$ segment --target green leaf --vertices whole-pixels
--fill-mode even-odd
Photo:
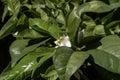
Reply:
[[[69,48],[65,47],[61,47],[59,48],[58,48],[53,59],[55,67],[56,70],[59,76],[60,80],[70,80],[70,77],[79,69],[82,64],[83,66],[84,61],[88,58],[89,55],[82,52],[76,52],[72,53],[74,52]]]
[[[113,9],[115,8],[119,8],[120,7],[119,3],[120,5],[120,1],[113,3],[110,5]]]
[[[37,60],[37,59],[40,55],[40,53],[36,53],[32,52],[33,53],[29,53],[28,55],[21,59],[19,63],[12,69],[8,72],[4,73],[1,74],[0,79],[1,80],[22,80],[28,77],[30,77],[30,73],[31,74],[33,69],[35,68],[38,63],[36,60]]]
[[[7,15],[8,11],[8,7],[6,6],[5,5],[4,10],[2,17],[2,21],[4,21],[4,20]]]
[[[74,52],[69,59],[68,63],[67,64],[65,75],[66,79],[64,80],[70,80],[70,77],[82,66],[84,62],[89,56],[89,55],[83,52]]]
[[[120,1],[120,0],[108,0],[110,4],[119,3]]]
[[[67,47],[59,47],[56,51],[55,55],[53,57],[53,62],[56,70],[59,76],[60,80],[66,80],[68,79],[65,79],[65,75],[67,64],[71,55],[72,55],[73,51],[73,50]]]
[[[45,0],[46,4],[49,8],[55,9],[55,7],[53,3],[49,0]]]
[[[13,15],[17,17],[18,14],[21,6],[20,3],[20,1],[18,0],[7,0],[7,3],[8,9],[12,14]]]
[[[35,49],[33,52],[31,52],[22,58],[18,63],[19,64],[17,64],[10,70],[6,72],[3,72],[1,76],[0,77],[1,80],[5,79],[6,80],[22,80],[28,78],[26,77],[30,77],[31,78],[34,71],[36,69],[39,67],[46,61],[53,56],[55,52],[55,48],[41,47],[37,48],[36,47],[36,51]]]
[[[24,29],[25,28],[27,27],[23,25],[27,25],[28,28],[28,19],[26,15],[25,14],[21,14],[21,15],[18,21],[17,25],[18,25]],[[20,26],[21,25],[23,26]]]
[[[26,29],[20,32],[18,32],[17,36],[15,33],[14,35],[15,37],[20,38],[30,38],[31,39],[45,37],[36,31],[32,29]],[[17,32],[16,31],[16,33],[17,33]]]
[[[1,39],[7,36],[15,31],[17,26],[16,27],[17,23],[17,20],[14,16],[10,18],[7,22],[2,28],[0,31],[0,39]]]
[[[57,25],[53,24],[50,23],[42,20],[38,18],[33,18],[35,19],[30,18],[32,19],[29,19],[30,27],[31,25],[33,29],[34,27],[38,26],[39,28],[38,29],[42,30],[47,32],[56,39],[58,39],[60,37],[59,32],[60,34],[60,29]],[[37,26],[35,26],[35,25],[36,25]]]
[[[37,49],[37,52],[41,53],[41,56],[39,57],[44,56],[41,58],[40,59],[36,67],[36,68],[34,68],[31,76],[33,77],[35,73],[35,71],[36,71],[38,70],[36,69],[41,67],[43,63],[52,57],[55,53],[55,48],[51,48],[43,47],[44,48],[41,47]],[[42,71],[42,70],[41,69],[41,71]],[[39,73],[40,73],[40,72],[39,71]]]
[[[120,38],[116,35],[110,35],[112,36],[108,36],[104,38],[101,40],[102,46],[99,47],[99,49],[101,49],[107,52],[110,52],[108,53],[120,59],[120,55],[119,50],[120,52],[120,45],[119,41],[120,43]]]
[[[71,41],[74,42],[78,28],[81,21],[81,19],[75,14],[77,10],[75,9],[78,8],[77,5],[75,5],[73,10],[72,11],[69,15],[67,21],[67,26],[66,26],[68,29],[68,33]]]
[[[46,70],[45,74],[44,74],[41,76],[48,80],[56,80],[58,77],[58,75],[55,69],[54,65],[51,66]]]
[[[97,65],[94,65],[95,70],[96,70],[99,75],[99,76],[101,79],[101,80],[105,79],[103,80],[108,80],[112,79],[115,80],[119,80],[120,79],[120,75],[115,73],[113,73],[109,71],[108,71],[105,69]]]
[[[64,15],[62,11],[63,10],[58,10],[59,14],[57,17],[56,21],[57,21],[58,23],[65,24],[65,20]]]
[[[47,77],[47,80],[56,80],[58,77],[57,72],[54,70],[51,71],[47,74],[44,76]]]
[[[96,25],[94,29],[93,34],[94,34],[97,35],[95,34],[100,35],[105,34],[104,25]]]
[[[32,7],[36,9],[36,13],[40,13],[37,15],[40,16],[42,20],[48,21],[49,17],[46,11],[44,11],[44,8],[47,8],[45,7],[41,7],[46,5],[44,4],[41,5],[39,2],[40,1],[36,1],[35,3],[34,1]],[[30,7],[31,7],[31,6],[30,5]]]
[[[11,59],[11,66],[13,67],[16,63],[21,57],[20,57],[23,50],[28,44],[28,42],[31,40],[28,39],[24,39],[26,40],[18,40],[14,41],[10,47],[10,51]],[[22,57],[23,57],[23,56],[22,55]]]
[[[28,46],[29,44],[30,39],[29,41],[29,39],[25,40],[24,39],[22,40],[18,40],[14,41],[10,47],[10,54],[12,59],[11,62],[11,67],[15,66],[15,65],[18,61],[19,60],[24,56],[29,53],[33,51],[39,46],[47,41],[47,40],[40,42],[39,43]]]
[[[114,14],[116,10],[115,10],[111,12],[101,19],[101,23],[104,24],[105,24],[110,21]]]
[[[120,20],[114,20],[116,21],[111,21],[109,24],[105,25],[105,30],[106,34],[114,34],[113,31],[109,30],[113,27],[117,27],[115,26],[118,25],[120,21]]]
[[[120,23],[120,20],[115,20],[117,21],[112,21],[104,27],[107,28],[108,28],[108,29],[113,26],[119,23]]]
[[[101,41],[102,45],[99,47],[98,48],[98,49],[88,51],[88,53],[89,53],[93,56],[95,63],[109,71],[120,74],[120,66],[117,65],[120,65],[120,52],[119,54],[120,50],[120,45],[119,41],[120,43],[120,38],[116,35],[110,35],[112,36],[108,36],[102,39]]]
[[[83,0],[71,0],[72,2],[77,3],[83,2]]]
[[[94,59],[94,62],[98,65],[104,68],[109,71],[116,73],[119,73],[120,75],[120,66],[117,65],[120,65],[120,56],[119,58],[114,55],[112,55],[112,54],[108,52],[103,50],[99,50],[95,49],[96,50],[91,50],[87,52],[92,55]]]
[[[119,34],[120,33],[120,29],[119,24],[117,25],[113,28],[114,34],[117,34],[115,33]],[[112,32],[111,31],[111,33],[112,33]]]
[[[87,12],[92,12],[101,13],[111,11],[112,9],[120,7],[119,3],[114,4],[110,5],[108,5],[101,1],[89,1],[91,2],[87,2],[79,6],[79,8],[77,13],[80,17],[82,13]]]
[[[85,32],[85,36],[93,36],[94,35],[93,32],[95,28],[96,24],[94,20],[89,16],[87,15],[83,15],[82,24],[80,26],[84,28],[84,26],[86,31]]]

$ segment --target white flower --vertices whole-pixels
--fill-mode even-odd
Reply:
[[[62,36],[57,40],[55,41],[56,47],[55,48],[62,46],[71,47],[71,43],[68,36],[62,35],[64,36]]]
[[[17,36],[19,32],[18,31],[13,34],[15,36]]]

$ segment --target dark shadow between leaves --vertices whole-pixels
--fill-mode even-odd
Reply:
[[[83,74],[87,76],[89,79],[90,80],[119,80],[120,79],[120,75],[116,73],[111,72],[105,69],[94,63],[94,60],[92,56],[90,54],[90,56],[85,62],[85,64],[88,66],[84,66],[84,64],[80,69],[82,70]],[[91,65],[88,65],[89,64]]]

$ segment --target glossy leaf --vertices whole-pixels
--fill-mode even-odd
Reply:
[[[14,16],[10,18],[5,25],[4,25],[0,31],[0,39],[1,39],[7,36],[15,31],[17,26],[15,25],[17,25],[17,21],[16,16],[15,18]]]
[[[45,42],[47,41],[44,41],[30,46],[28,46],[30,40],[29,39],[27,40],[22,39],[24,40],[17,40],[14,42],[12,44],[10,48],[10,54],[12,59],[11,63],[11,67],[14,67],[15,65],[18,61],[19,60],[24,56],[30,52],[34,50],[39,46]]]
[[[94,29],[93,34],[97,35],[95,34],[100,35],[101,35],[105,34],[104,25],[96,25]]]
[[[53,8],[54,10],[55,7],[53,3],[49,0],[45,0],[46,4],[49,8]]]
[[[65,75],[66,79],[65,77],[65,80],[70,80],[70,77],[82,66],[85,61],[89,56],[89,55],[83,52],[74,52],[69,59],[69,60],[67,64]]]
[[[7,16],[8,11],[8,7],[6,6],[5,5],[4,10],[2,17],[2,21],[4,21],[6,16]]]
[[[76,52],[72,53],[72,50],[68,48],[64,47],[60,47],[62,48],[58,48],[54,57],[54,63],[56,70],[57,71],[60,78],[60,80],[70,80],[70,77],[79,69],[82,64],[83,66],[84,61],[88,58],[89,55],[82,52]]]
[[[36,67],[36,68],[34,68],[31,76],[33,77],[35,73],[35,72],[37,69],[38,68],[42,66],[43,63],[52,57],[53,57],[53,56],[55,53],[55,48],[51,48],[43,47],[45,48],[40,47],[42,48],[38,48],[38,52],[41,53],[42,57],[43,56],[39,61]],[[40,72],[39,71],[39,73],[40,73]]]
[[[120,1],[120,0],[108,0],[110,4],[119,3]]]
[[[120,50],[120,45],[119,41],[120,43],[120,38],[118,36],[114,35],[111,36],[108,36],[104,38],[101,40],[102,44],[99,48],[98,46],[98,49],[89,51],[88,52],[93,56],[95,63],[109,71],[116,73],[119,73],[120,75],[120,66],[117,65],[120,65],[120,52],[119,54]]]
[[[117,21],[112,21],[104,27],[107,28],[108,28],[108,29],[113,26],[119,23],[120,21],[120,20],[115,20]]]
[[[25,39],[27,40],[18,40],[14,41],[10,47],[10,51],[11,59],[11,66],[13,67],[20,58],[19,58],[21,54],[23,49],[28,45],[29,39]],[[22,55],[22,57],[23,57],[23,56]]]
[[[24,79],[28,77],[30,77],[30,75],[32,72],[31,71],[35,68],[38,63],[36,60],[40,55],[40,53],[36,53],[32,52],[33,53],[30,53],[22,59],[20,61],[14,68],[7,73],[2,73],[2,75],[0,77],[1,80],[5,80],[3,79],[8,80],[14,80],[12,79],[17,80],[19,79],[20,80]]]
[[[64,24],[65,26],[65,21],[66,23],[64,15],[62,11],[63,10],[58,10],[59,14],[57,17],[56,21],[59,23]]]
[[[0,8],[1,12],[0,13],[4,16],[0,16],[3,22],[0,22],[3,27],[0,32],[0,40],[12,33],[16,39],[11,45],[9,50],[11,58],[11,64],[4,70],[0,76],[0,80],[45,80],[43,79],[50,80],[58,80],[56,79],[65,80],[77,80],[75,79],[82,80],[80,79],[87,80],[111,80],[113,79],[118,80],[120,72],[120,53],[119,55],[120,49],[120,37],[119,39],[120,33],[120,14],[119,16],[120,8],[120,0],[1,0],[0,3],[2,8]],[[63,35],[69,35],[71,43],[72,48],[65,47],[61,47],[55,48],[55,39],[59,43],[63,38],[59,37]],[[91,65],[87,64],[90,59]],[[5,48],[10,46],[5,45]],[[0,52],[3,51],[2,47]],[[0,58],[3,58],[2,55]],[[7,56],[4,57],[7,59]],[[3,10],[4,8],[4,12],[2,12]],[[57,39],[61,38],[60,40]],[[110,73],[103,73],[108,72]],[[117,79],[116,77],[117,74]]]
[[[64,78],[66,77],[65,76],[67,64],[69,60],[71,55],[72,55],[73,51],[73,50],[67,47],[61,47],[57,49],[55,55],[53,57],[53,62],[56,70],[59,76],[60,80],[68,80]]]
[[[56,80],[58,77],[57,72],[54,70],[53,70],[47,74],[46,77],[48,77],[49,80]]]
[[[113,2],[110,6],[113,8],[117,8],[120,7],[119,3],[120,5],[120,1],[118,0],[117,2]]]
[[[119,58],[114,55],[113,55],[110,53],[106,51],[102,50],[92,50],[87,52],[90,53],[93,57],[96,64],[104,68],[109,71],[116,73],[120,73],[120,66],[117,65],[120,65],[120,58]]]
[[[120,7],[120,5],[117,5],[120,3],[117,3],[113,5],[108,5],[101,1],[92,1],[90,2],[85,3],[81,5],[80,5],[77,13],[79,16],[84,12],[94,12],[101,13],[111,11],[112,9]]]
[[[46,71],[45,74],[42,75],[45,79],[50,80],[56,80],[58,77],[58,75],[54,67],[54,65],[50,66]]]
[[[18,0],[7,0],[8,9],[12,14],[13,15],[17,17],[18,14],[20,9],[20,1]]]
[[[44,36],[32,29],[27,29],[23,30],[24,31],[14,33],[14,36],[18,38],[27,38],[31,39],[44,37]],[[16,35],[16,33],[17,33],[17,34]]]
[[[38,48],[32,52],[31,52],[28,54],[18,62],[19,63],[14,66],[16,67],[13,67],[13,69],[9,71],[4,73],[4,71],[0,77],[1,80],[3,79],[8,80],[14,80],[12,79],[17,80],[19,79],[20,80],[24,79],[28,77],[32,77],[32,72],[34,72],[34,69],[38,68],[38,64],[40,68],[40,64],[41,65],[51,57],[52,57],[55,52],[55,49],[53,48],[39,47],[41,48]],[[38,58],[41,57],[40,59]]]
[[[94,35],[93,32],[95,28],[96,24],[95,22],[91,17],[87,15],[83,15],[83,18],[81,26],[82,27],[84,28],[85,26],[85,37],[88,36],[93,36]]]
[[[33,5],[28,6],[30,5],[27,6],[31,8],[32,8],[32,7],[36,9],[36,13],[39,13],[38,17],[39,16],[40,16],[42,20],[48,21],[49,17],[45,11],[42,9],[46,7],[43,7],[46,5],[44,4],[40,5],[39,2],[40,1],[33,2]]]
[[[119,41],[120,43],[120,38],[116,35],[110,35],[112,36],[108,36],[104,38],[101,40],[102,46],[99,47],[99,49],[101,49],[105,51],[110,53],[112,55],[118,58],[120,58],[120,52],[119,54],[120,49],[120,45]]]
[[[74,7],[74,8],[69,15],[67,21],[67,26],[66,26],[68,29],[68,33],[72,42],[74,42],[75,38],[79,25],[81,21],[81,20],[76,14],[77,8],[78,8],[76,4]]]
[[[35,19],[29,19],[30,26],[33,26],[34,29],[34,27],[38,26],[40,28],[37,28],[45,31],[49,33],[50,33],[50,35],[57,39],[60,37],[59,32],[60,32],[60,28],[56,25],[55,24],[51,24],[48,22],[42,20],[38,18],[33,18]],[[37,26],[35,26],[35,25],[36,25]]]

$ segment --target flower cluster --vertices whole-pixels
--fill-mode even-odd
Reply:
[[[71,47],[71,43],[68,36],[62,35],[64,36],[62,36],[57,40],[54,42],[56,45],[55,49],[56,48],[57,48],[61,46]]]

